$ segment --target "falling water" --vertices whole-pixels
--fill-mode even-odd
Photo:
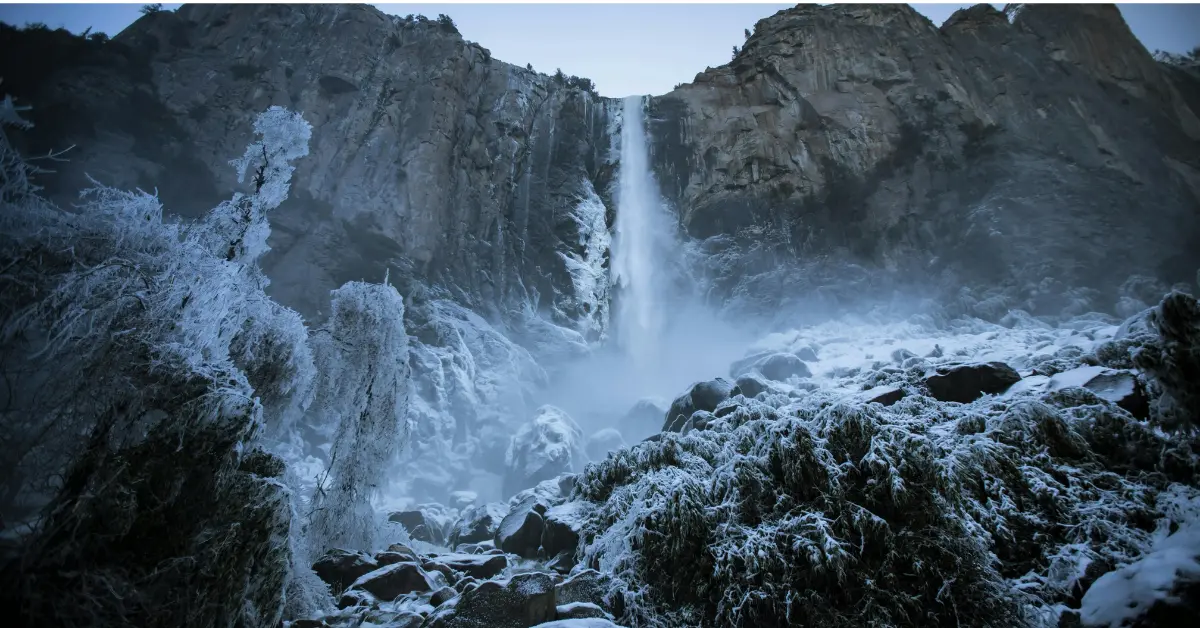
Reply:
[[[650,166],[643,111],[644,101],[640,95],[624,98],[621,129],[621,149],[618,179],[616,224],[613,245],[613,282],[618,288],[614,327],[619,347],[633,361],[633,366],[639,370],[650,368],[661,348],[660,344],[664,323],[666,282],[663,276],[670,264],[666,249],[671,231]]]

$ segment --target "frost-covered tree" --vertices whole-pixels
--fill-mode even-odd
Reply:
[[[0,136],[0,372],[6,385],[0,399],[0,509],[9,523],[20,522],[22,560],[5,566],[0,589],[22,601],[17,614],[35,625],[277,625],[287,573],[288,492],[278,480],[283,462],[255,446],[266,420],[278,423],[284,408],[304,404],[315,374],[302,319],[267,298],[255,260],[265,249],[266,223],[262,215],[286,196],[293,160],[306,154],[310,127],[296,114],[273,108],[255,122],[260,139],[250,150],[262,158],[254,193],[235,197],[198,224],[169,220],[155,194],[117,190],[94,181],[73,210],[62,210],[40,197],[30,178],[38,173],[15,152],[5,133]],[[0,104],[0,121],[8,128],[25,126],[10,99]],[[231,205],[250,218],[223,232]],[[241,233],[235,256],[213,243]]]
[[[313,551],[319,552],[335,547],[370,550],[374,542],[375,516],[371,501],[385,481],[385,474],[407,439],[407,412],[410,372],[408,336],[404,326],[403,297],[386,281],[382,284],[351,282],[332,292],[331,318],[314,340],[321,377],[314,406],[320,420],[336,422],[337,427],[330,454],[329,467],[312,500],[313,511],[308,534]]]

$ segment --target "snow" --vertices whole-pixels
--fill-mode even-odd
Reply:
[[[1050,379],[1048,390],[1060,390],[1069,387],[1083,387],[1090,381],[1096,377],[1109,371],[1110,370],[1100,366],[1085,366],[1055,374]]]
[[[576,619],[557,620],[545,623],[537,624],[536,628],[624,628],[606,619],[596,618],[580,618]]]
[[[570,215],[578,230],[580,251],[559,252],[571,277],[575,307],[585,313],[576,320],[577,330],[587,338],[602,339],[608,322],[609,282],[605,261],[611,241],[606,221],[607,209],[589,181],[586,177],[583,181],[584,195]]]
[[[1136,561],[1102,576],[1088,589],[1081,602],[1081,617],[1086,625],[1105,626],[1120,628],[1143,614],[1157,601],[1171,601],[1172,588],[1182,581],[1200,581],[1200,525],[1189,523],[1155,545],[1147,554]]]

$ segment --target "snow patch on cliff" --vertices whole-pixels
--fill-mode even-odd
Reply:
[[[608,321],[609,283],[605,260],[611,241],[606,221],[607,209],[589,180],[584,180],[584,196],[579,201],[571,215],[578,228],[578,251],[559,252],[571,277],[574,293],[573,306],[582,314],[577,321],[577,330],[587,338],[603,340]]]

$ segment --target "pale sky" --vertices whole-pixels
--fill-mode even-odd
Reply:
[[[552,73],[559,67],[566,73],[593,79],[601,95],[617,97],[633,94],[660,94],[671,90],[675,84],[688,82],[707,66],[718,66],[730,60],[732,47],[744,43],[743,29],[751,29],[757,21],[793,4],[744,3],[740,4],[376,4],[384,12],[395,14],[451,15],[463,36],[489,49],[495,58],[518,65],[532,64],[537,71]],[[21,25],[38,22],[79,32],[90,26],[95,31],[115,34],[139,17],[139,4],[0,4],[0,21]],[[1200,44],[1200,4],[1120,4],[1121,10],[1132,30],[1150,51],[1159,49],[1181,54]],[[912,5],[939,26],[957,9],[970,4],[916,4]],[[165,9],[177,8],[178,4],[163,4]]]

